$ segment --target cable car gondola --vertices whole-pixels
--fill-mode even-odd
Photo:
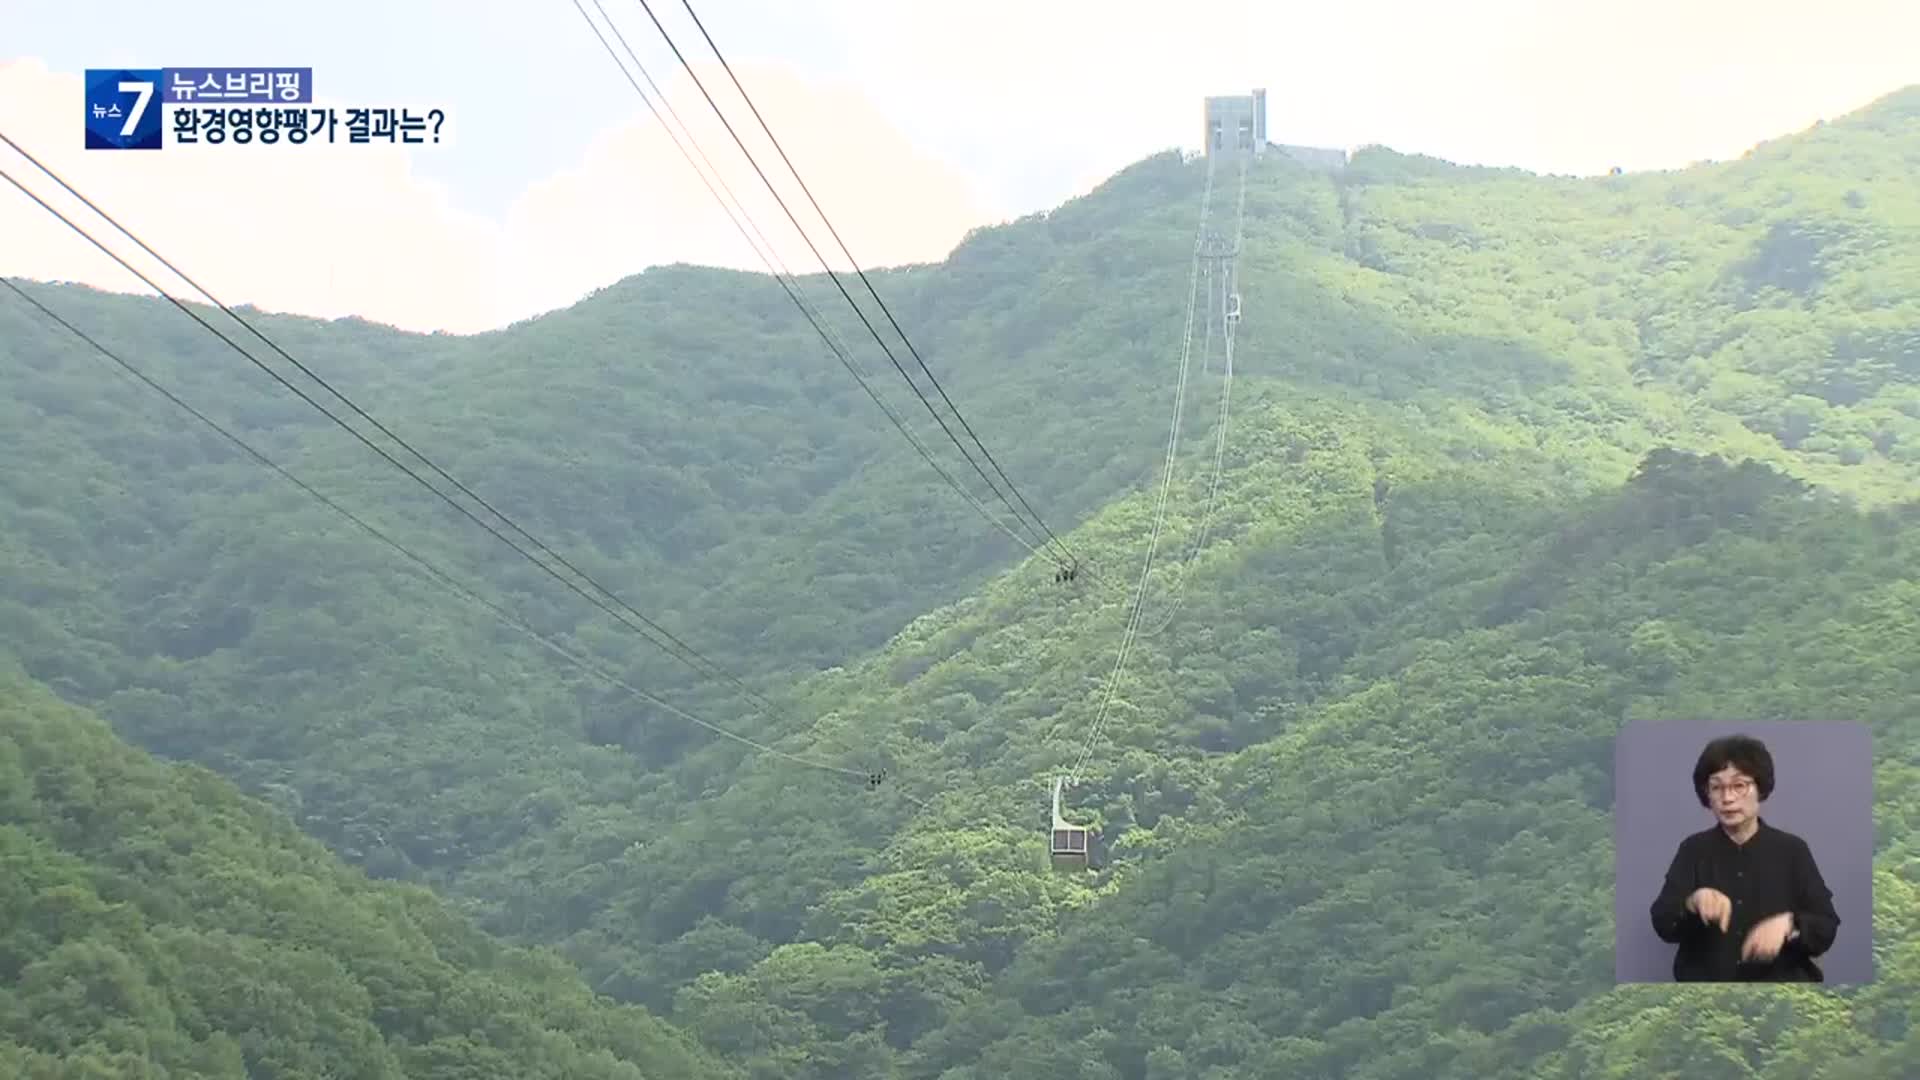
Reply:
[[[1091,864],[1091,840],[1092,830],[1088,827],[1070,823],[1062,816],[1062,792],[1067,779],[1063,776],[1055,778],[1053,790],[1051,840],[1050,846],[1053,865],[1060,869],[1098,869]]]

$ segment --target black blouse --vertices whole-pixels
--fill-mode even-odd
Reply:
[[[1831,948],[1840,920],[1832,904],[1832,897],[1803,838],[1768,825],[1761,818],[1757,832],[1744,844],[1735,844],[1718,825],[1684,838],[1667,872],[1661,892],[1651,905],[1652,927],[1662,940],[1678,945],[1673,968],[1676,981],[1824,981],[1813,959]],[[1793,933],[1772,962],[1742,962],[1740,952],[1750,929],[1767,918],[1785,911],[1793,914]],[[1687,897],[1703,886],[1725,893],[1733,905],[1727,933],[1686,909]]]

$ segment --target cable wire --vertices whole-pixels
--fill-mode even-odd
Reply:
[[[1077,784],[1100,733],[1106,724],[1125,666],[1137,637],[1147,590],[1168,501],[1191,362],[1194,314],[1197,306],[1201,247],[1210,213],[1216,159],[1209,156],[1190,277],[1189,292],[1180,368],[1159,497],[1147,550],[1116,660],[1107,682],[1104,698],[1081,751],[1068,775],[1070,784]]]
[[[1077,562],[1077,558],[1067,546],[1045,523],[1003,470],[941,385],[893,314],[865,274],[802,178],[726,59],[722,54],[688,0],[682,0],[683,5],[741,96],[803,191],[869,293],[929,380],[994,469],[1049,538]],[[646,0],[639,0],[652,17],[652,11]],[[692,75],[690,66],[686,69]],[[663,27],[661,33],[666,36]]]
[[[579,0],[573,0],[574,5],[621,72],[680,152],[727,214],[730,220],[785,292],[842,364],[940,477],[987,520],[1032,554],[1044,557],[1063,567],[1069,564],[1049,550],[1043,551],[1030,539],[1016,532],[961,484],[937,461],[902,417],[873,389],[843,340],[803,297],[797,277],[785,265],[738,198],[693,137],[690,128],[679,117],[598,0],[593,2],[641,74],[660,97],[662,103],[687,132],[687,139],[736,203],[740,204],[739,218],[744,218],[772,254],[771,258],[748,236],[732,208],[708,180],[659,110],[633,77]],[[793,286],[788,285],[788,277],[794,278]],[[781,270],[773,269],[777,261]]]
[[[566,649],[497,604],[474,592],[404,545],[322,493],[269,458],[30,295],[9,279],[0,278],[2,285],[162,396],[207,426],[259,462],[424,570],[432,579],[464,598],[484,607],[508,625],[512,626],[576,667],[663,710],[714,733],[764,753],[802,765],[873,781],[873,774],[828,763],[788,752],[714,724],[645,690],[637,688]]]
[[[594,605],[659,648],[692,667],[732,682],[773,717],[783,712],[741,680],[683,642],[547,547],[382,425],[204,289],[1,131],[2,140],[170,269],[316,381],[493,513],[633,614],[641,623],[680,647],[677,652],[537,558],[420,475],[206,321],[201,316],[1,168],[0,176],[103,252],[260,369],[397,468],[533,564]]]
[[[1235,323],[1226,318],[1226,302],[1238,291],[1237,259],[1244,237],[1244,210],[1247,164],[1244,157],[1241,162],[1235,237],[1228,258],[1221,260],[1222,320],[1224,355],[1223,383],[1208,498],[1200,526],[1191,548],[1182,563],[1182,571],[1174,586],[1174,597],[1163,618],[1145,635],[1151,638],[1166,630],[1181,609],[1188,592],[1193,563],[1206,543],[1215,512],[1228,436],[1231,396],[1234,373],[1233,364],[1236,341]],[[1213,298],[1210,294],[1206,356],[1210,354],[1212,332]]]
[[[758,163],[669,34],[661,24],[646,0],[639,0],[649,17],[741,151],[828,275],[831,280],[893,365],[964,457],[1019,522],[1026,524],[1025,519],[959,440],[945,420],[910,376],[862,309],[847,290]],[[1071,562],[1079,561],[1064,544],[1059,544]],[[1041,522],[1041,530],[1051,536],[1051,532]],[[1048,542],[1058,544],[1057,536]]]

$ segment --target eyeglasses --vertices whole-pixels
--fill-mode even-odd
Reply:
[[[1709,796],[1716,799],[1729,794],[1736,799],[1745,797],[1755,789],[1752,780],[1741,779],[1725,785],[1717,784],[1709,784],[1708,789]]]

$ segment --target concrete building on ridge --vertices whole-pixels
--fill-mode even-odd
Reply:
[[[1230,96],[1210,96],[1205,99],[1203,148],[1206,156],[1232,159],[1244,154],[1259,160],[1274,152],[1308,167],[1338,171],[1344,169],[1349,160],[1348,152],[1342,149],[1272,144],[1268,138],[1267,97],[1265,89],[1254,89],[1250,95]]]

